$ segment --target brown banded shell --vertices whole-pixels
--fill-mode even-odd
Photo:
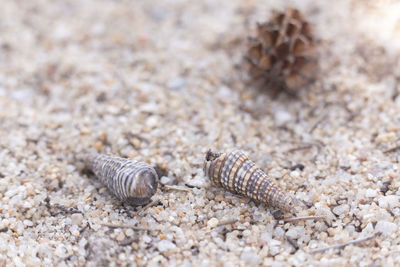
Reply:
[[[98,154],[94,154],[86,157],[86,164],[94,173],[108,188],[118,199],[129,204],[136,206],[147,204],[155,193],[158,185],[158,177],[156,172],[153,167],[146,163],[137,161],[136,160]]]
[[[213,183],[230,191],[250,198],[256,201],[262,202],[285,211],[292,211],[294,207],[294,199],[286,194],[259,168],[242,152],[237,150],[230,153],[215,153],[210,150],[207,153],[204,165],[204,170],[205,174]]]

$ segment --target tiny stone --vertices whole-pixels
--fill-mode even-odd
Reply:
[[[276,227],[274,231],[274,236],[275,238],[279,238],[279,239],[283,237],[284,237],[285,233],[285,230],[281,227]]]
[[[27,227],[33,226],[33,222],[29,220],[24,220],[24,222],[23,222],[25,226],[29,226]]]
[[[273,256],[277,255],[280,251],[280,247],[278,246],[272,246],[271,248],[270,246],[269,252],[271,256]]]
[[[250,266],[257,266],[259,264],[260,258],[256,253],[252,252],[243,252],[241,255],[240,259]]]
[[[275,122],[277,126],[283,126],[286,122],[290,121],[292,117],[290,113],[282,109],[283,110],[277,110],[274,115]]]
[[[80,232],[77,230],[73,230],[71,233],[72,235],[76,237],[80,235]]]
[[[150,237],[147,235],[146,235],[142,237],[143,242],[146,243],[150,243],[152,241],[151,237]]]
[[[380,207],[386,209],[390,209],[390,210],[394,209],[394,208],[399,206],[399,196],[391,195],[387,196],[383,196],[382,198],[380,198],[378,202]]]
[[[298,178],[300,175],[300,173],[299,172],[295,170],[296,171],[292,171],[290,174],[290,176],[294,178]]]
[[[118,241],[123,241],[125,239],[125,235],[124,232],[120,231],[122,232],[119,232],[116,238]]]
[[[83,219],[83,215],[79,213],[75,213],[71,215],[71,220],[72,224],[79,225],[81,224]]]
[[[384,182],[381,188],[380,187],[380,191],[384,193],[385,195],[387,191],[389,191],[390,182]]]
[[[204,177],[198,176],[196,176],[187,183],[189,186],[194,187],[200,188],[204,186],[205,182],[205,181]]]
[[[126,228],[125,234],[126,236],[131,237],[134,235],[134,231],[130,228],[128,228],[127,230]]]
[[[344,205],[340,205],[333,208],[332,212],[335,214],[339,216],[340,215],[345,213],[349,211],[349,207],[350,208],[348,204],[342,204]]]
[[[159,124],[159,120],[157,116],[150,116],[146,121],[146,126],[148,126],[150,128],[154,128]]]
[[[119,260],[124,261],[126,259],[126,255],[124,253],[120,253],[122,254],[119,254],[118,258]]]
[[[367,189],[365,195],[366,197],[371,198],[376,197],[377,195],[377,191],[373,189]]]
[[[274,211],[272,215],[273,215],[274,219],[278,220],[282,218],[283,216],[283,214],[281,210],[278,210]]]
[[[207,222],[207,226],[210,228],[214,228],[218,225],[219,221],[217,218],[212,218]]]
[[[172,179],[166,176],[164,176],[160,178],[160,183],[166,185],[170,184]]]
[[[286,232],[286,236],[293,239],[299,239],[300,237],[305,235],[305,230],[303,226],[297,226],[295,227],[290,229]]]
[[[271,233],[267,232],[263,232],[260,237],[260,241],[261,240],[267,243],[272,239]]]
[[[184,78],[180,77],[176,77],[169,79],[166,85],[168,89],[174,90],[178,90],[183,88],[185,86],[186,82],[186,80]]]
[[[162,241],[158,242],[157,247],[160,252],[164,252],[172,250],[175,250],[176,247],[177,246],[170,241],[166,240],[160,240]]]
[[[378,221],[375,227],[375,232],[379,232],[385,234],[390,234],[396,231],[398,231],[398,226],[394,223],[393,223],[386,221]]]

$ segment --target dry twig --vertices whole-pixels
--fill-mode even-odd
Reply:
[[[325,219],[325,216],[306,216],[302,217],[296,217],[286,218],[282,220],[285,222],[292,222],[306,220],[318,220]]]
[[[146,228],[135,226],[124,224],[115,224],[107,223],[103,223],[100,225],[112,228],[130,228],[134,230],[147,231],[151,231],[151,229],[147,228]]]
[[[310,251],[310,255],[311,254],[319,253],[327,251],[331,249],[340,249],[345,247],[345,246],[357,244],[370,240],[378,236],[379,234],[380,233],[376,233],[372,235],[367,237],[342,243],[343,244],[338,244],[324,248],[320,248]]]
[[[400,146],[396,146],[392,148],[384,151],[383,153],[385,153],[385,154],[394,152],[400,149]]]
[[[187,188],[179,186],[164,185],[164,189],[165,188],[168,190],[182,191],[186,192],[190,192],[191,190]]]
[[[237,219],[228,219],[228,220],[220,222],[217,226],[217,227],[231,224],[235,223],[239,220]]]

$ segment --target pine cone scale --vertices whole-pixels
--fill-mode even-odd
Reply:
[[[257,24],[257,32],[256,37],[250,39],[247,58],[250,66],[249,70],[252,78],[263,78],[267,83],[273,79],[280,81],[285,88],[292,90],[305,86],[313,80],[312,78],[318,70],[318,64],[315,56],[314,41],[312,35],[310,24],[303,19],[299,11],[295,9],[287,9],[282,13],[275,13],[270,22],[261,23]]]

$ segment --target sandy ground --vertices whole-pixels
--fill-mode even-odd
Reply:
[[[400,47],[400,5],[398,1],[296,1],[291,5],[299,8],[314,25],[315,35],[321,39],[321,75],[315,84],[295,97],[285,94],[273,95],[253,87],[243,67],[243,53],[247,36],[255,31],[255,23],[267,20],[273,8],[281,10],[289,1],[219,1],[41,0],[27,1],[1,0],[0,8],[0,265],[17,266],[126,266],[239,266],[263,264],[273,266],[348,265],[371,266],[394,266],[400,262],[399,200],[400,120],[400,69],[398,58]],[[270,208],[214,187],[203,175],[202,163],[208,147],[223,151],[240,148],[275,180],[280,187],[311,207],[286,216],[324,215],[324,220],[285,223],[275,219]],[[84,171],[78,156],[89,148],[106,153],[143,160],[166,169],[160,182],[189,190],[180,192],[161,185],[149,208],[133,208],[122,204],[92,175]],[[374,235],[372,240],[337,250],[311,254],[311,250]],[[292,169],[297,164],[303,164],[305,169]]]

